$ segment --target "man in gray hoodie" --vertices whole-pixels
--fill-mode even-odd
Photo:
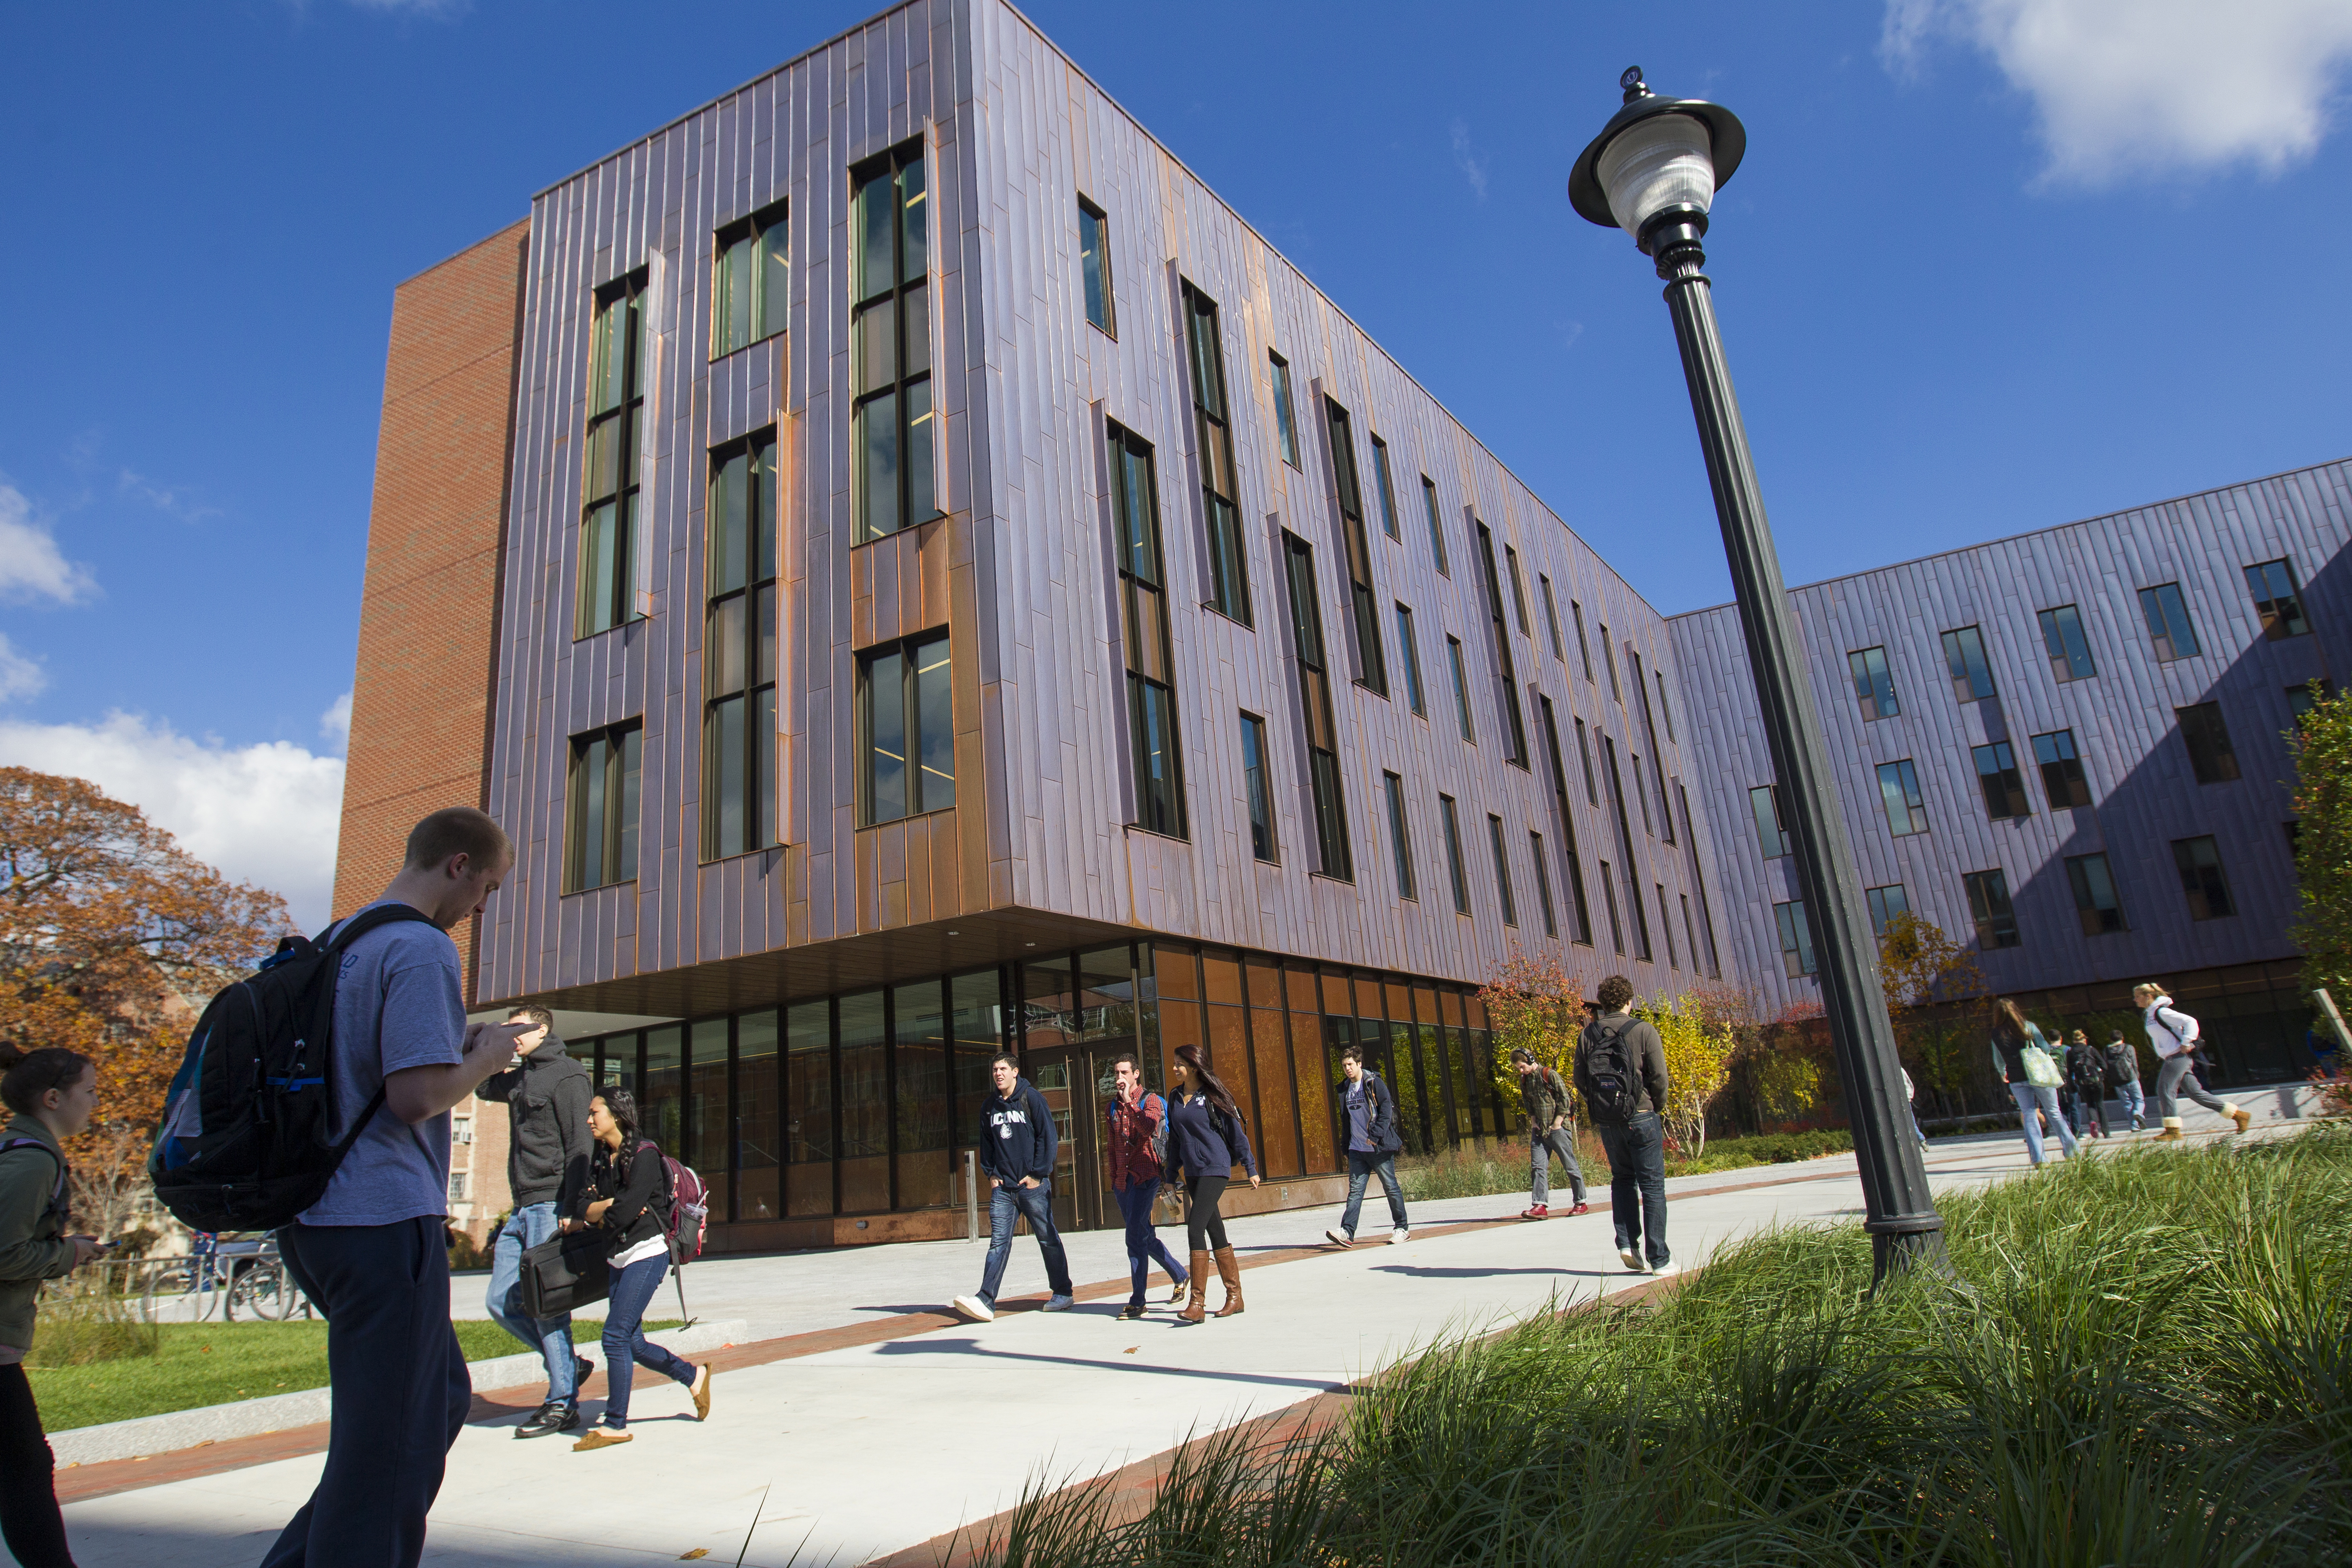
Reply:
[[[489,1315],[525,1345],[542,1353],[550,1380],[547,1399],[534,1415],[517,1429],[517,1437],[541,1436],[578,1427],[577,1389],[593,1366],[573,1351],[569,1313],[541,1321],[523,1315],[520,1288],[522,1254],[558,1232],[557,1198],[571,1175],[585,1184],[592,1144],[588,1118],[593,1088],[587,1068],[568,1056],[549,1011],[537,1005],[514,1008],[509,1021],[530,1026],[516,1038],[517,1054],[509,1068],[487,1079],[477,1091],[479,1100],[507,1104],[510,1115],[508,1173],[513,1207],[496,1239],[487,1303]]]
[[[1612,1168],[1612,1209],[1619,1257],[1629,1269],[1658,1276],[1675,1272],[1666,1243],[1663,1111],[1669,1091],[1662,1042],[1654,1025],[1627,1012],[1634,992],[1628,978],[1612,974],[1599,984],[1597,1016],[1584,1029],[1576,1048],[1573,1073],[1576,1088],[1585,1100]]]

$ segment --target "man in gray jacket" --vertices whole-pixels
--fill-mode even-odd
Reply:
[[[513,1208],[496,1238],[487,1303],[489,1315],[524,1344],[541,1352],[548,1371],[549,1391],[541,1410],[517,1429],[517,1437],[541,1436],[578,1427],[577,1389],[593,1366],[573,1351],[569,1313],[541,1321],[523,1315],[520,1286],[522,1253],[558,1233],[557,1198],[571,1175],[584,1186],[592,1147],[588,1119],[593,1087],[587,1068],[569,1056],[547,1009],[526,1005],[513,1010],[509,1022],[530,1026],[516,1038],[517,1054],[509,1068],[487,1079],[477,1091],[479,1100],[506,1103],[510,1116],[508,1172]]]
[[[1612,1168],[1612,1216],[1619,1256],[1629,1269],[1658,1276],[1675,1272],[1665,1237],[1663,1108],[1669,1089],[1662,1042],[1654,1026],[1627,1013],[1634,990],[1625,976],[1611,975],[1598,986],[1598,1015],[1583,1030],[1576,1050],[1573,1080],[1586,1102]]]

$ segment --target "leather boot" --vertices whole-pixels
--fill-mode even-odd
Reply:
[[[2235,1122],[2237,1131],[2242,1133],[2246,1131],[2252,1119],[2251,1114],[2234,1104],[2226,1104],[2223,1114]]]
[[[1178,1315],[1181,1321],[1196,1324],[1202,1322],[1205,1316],[1205,1296],[1204,1282],[1210,1264],[1210,1255],[1204,1250],[1191,1253],[1189,1287],[1185,1307]]]
[[[1215,1248],[1213,1255],[1217,1269],[1225,1289],[1225,1300],[1214,1315],[1219,1318],[1238,1314],[1244,1310],[1238,1261],[1231,1246]]]
[[[2179,1118],[2175,1117],[2163,1119],[2161,1131],[2155,1141],[2180,1141],[2184,1136]]]

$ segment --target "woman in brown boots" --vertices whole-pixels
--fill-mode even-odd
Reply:
[[[1187,1193],[1187,1223],[1192,1286],[1181,1320],[1199,1324],[1205,1315],[1205,1278],[1212,1256],[1226,1293],[1216,1317],[1234,1315],[1244,1310],[1238,1266],[1217,1206],[1236,1163],[1246,1168],[1253,1189],[1261,1183],[1242,1113],[1229,1091],[1210,1069],[1199,1047],[1186,1043],[1174,1050],[1175,1091],[1169,1099],[1169,1162]]]

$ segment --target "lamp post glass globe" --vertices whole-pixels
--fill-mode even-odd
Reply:
[[[1596,159],[1596,173],[1606,194],[1609,208],[1625,232],[1640,242],[1652,220],[1678,208],[1704,218],[1710,209],[1717,184],[1710,134],[1703,122],[1685,113],[1660,113],[1637,121],[1607,142]]]

